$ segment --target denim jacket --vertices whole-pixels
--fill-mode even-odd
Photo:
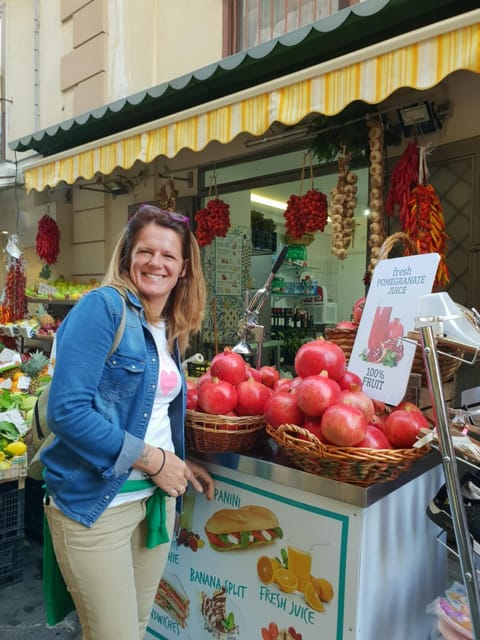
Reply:
[[[46,469],[45,478],[48,492],[60,509],[69,517],[88,527],[92,526],[118,492],[144,448],[144,437],[152,410],[159,373],[159,361],[154,340],[148,328],[142,307],[138,299],[128,292],[125,329],[117,350],[108,358],[123,311],[120,295],[113,287],[100,287],[83,296],[60,325],[56,337],[56,360],[47,409],[48,424],[57,437],[41,456]],[[176,455],[183,459],[185,455],[184,430],[186,399],[186,384],[181,365],[179,352],[177,348],[174,357],[182,378],[182,391],[170,405],[169,412]]]

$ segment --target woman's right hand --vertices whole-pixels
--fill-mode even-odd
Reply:
[[[189,481],[197,491],[202,491],[202,487],[185,462],[172,452],[165,450],[165,463],[161,472],[151,476],[151,480],[166,493],[172,497],[176,497],[184,494],[187,488]]]

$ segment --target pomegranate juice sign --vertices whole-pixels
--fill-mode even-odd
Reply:
[[[398,404],[404,397],[415,353],[415,345],[402,339],[415,327],[415,316],[419,298],[431,292],[439,260],[439,254],[426,254],[379,261],[375,269],[349,362],[348,368],[362,378],[364,390],[372,398],[394,405]]]

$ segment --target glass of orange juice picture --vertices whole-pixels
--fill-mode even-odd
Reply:
[[[289,544],[287,548],[288,562],[288,567],[296,576],[298,580],[298,585],[297,590],[303,592],[307,584],[310,580],[312,560],[312,555],[310,550],[303,549],[297,545]]]

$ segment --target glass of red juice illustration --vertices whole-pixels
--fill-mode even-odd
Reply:
[[[392,311],[392,307],[377,307],[375,311],[374,317],[368,340],[368,349],[372,349],[382,343],[386,339]]]

